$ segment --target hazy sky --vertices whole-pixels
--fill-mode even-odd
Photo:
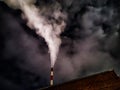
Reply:
[[[120,13],[120,0],[50,0],[37,0],[34,5],[43,11],[43,16],[48,19],[52,22],[51,16],[52,10],[56,8],[59,4],[61,8],[60,11],[67,14],[67,19],[65,20],[66,26],[60,37],[62,41],[58,55],[57,60],[54,67],[54,84],[58,84],[75,79],[80,78],[102,72],[114,69],[117,74],[120,75],[120,55],[119,57],[120,50],[119,46],[120,42],[120,21],[119,17]],[[44,39],[36,34],[34,29],[27,26],[27,20],[22,18],[23,12],[18,9],[14,9],[6,5],[4,2],[0,1],[0,59],[0,90],[28,90],[34,90],[38,88],[49,86],[50,72],[50,57],[48,47]],[[59,22],[59,20],[55,22]]]

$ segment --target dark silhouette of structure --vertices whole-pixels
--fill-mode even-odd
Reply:
[[[114,71],[108,71],[106,72],[105,72],[91,76],[80,79],[79,79],[72,81],[59,85],[48,87],[41,90],[120,90],[120,78],[116,75]]]

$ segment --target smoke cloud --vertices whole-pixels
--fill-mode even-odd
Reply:
[[[35,1],[36,0],[6,0],[5,3],[9,4],[7,5],[13,8],[22,10],[24,14],[24,16],[22,16],[28,20],[27,24],[31,29],[35,29],[37,34],[40,36],[42,36],[45,40],[49,48],[50,55],[51,59],[51,67],[54,67],[55,62],[57,58],[57,56],[61,42],[60,36],[59,36],[64,29],[66,24],[65,25],[65,20],[66,16],[60,11],[60,7],[57,8],[59,9],[54,9],[53,14],[51,15],[49,14],[50,19],[46,18],[43,14],[47,11],[41,10],[43,9],[47,9],[45,8],[39,9],[34,5]]]
[[[108,6],[102,7],[94,7],[90,5],[86,5],[85,7],[81,8],[80,6],[78,10],[78,8],[69,13],[69,20],[73,22],[70,23],[69,21],[68,31],[67,29],[65,34],[64,32],[63,34],[63,42],[59,57],[58,58],[57,65],[58,65],[56,71],[57,75],[56,76],[56,83],[58,83],[61,79],[66,81],[77,77],[81,77],[91,75],[91,74],[105,71],[109,70],[113,70],[113,69],[119,73],[118,69],[117,68],[116,59],[112,56],[110,51],[115,50],[118,41],[119,35],[117,30],[119,29],[118,25],[119,25],[117,21],[115,19],[117,13],[116,13],[115,9]],[[74,5],[72,9],[74,9],[75,6]],[[82,12],[82,8],[84,11],[85,12]],[[74,17],[74,23],[73,20],[72,20]],[[64,37],[64,36],[68,36],[66,37]],[[118,61],[117,64],[119,61],[118,59]],[[59,68],[62,67],[64,68]],[[67,75],[66,73],[67,70]]]
[[[49,2],[49,3],[44,3],[49,1],[45,0],[44,1],[40,0],[37,0],[37,4],[33,1],[28,0],[28,1],[19,2],[10,0],[6,0],[5,3],[9,2],[8,5],[14,9],[18,9],[18,8],[22,10],[22,18],[27,20],[27,24],[30,28],[29,27],[27,34],[24,30],[27,28],[15,24],[20,24],[20,23],[19,20],[15,22],[17,16],[14,16],[14,19],[9,19],[10,17],[6,15],[3,15],[5,20],[0,21],[6,21],[6,28],[0,31],[6,32],[4,36],[9,40],[5,42],[4,57],[7,58],[16,57],[24,61],[24,63],[16,62],[20,67],[26,69],[35,73],[43,78],[44,85],[49,85],[49,56],[46,44],[43,39],[37,37],[33,35],[33,31],[31,36],[29,29],[35,30],[38,35],[44,37],[42,38],[46,38],[46,42],[49,42],[47,36],[52,36],[50,43],[53,43],[51,45],[57,42],[58,43],[52,50],[56,49],[57,51],[60,45],[60,49],[55,66],[55,74],[54,83],[57,84],[61,83],[77,78],[85,77],[86,76],[100,72],[106,71],[114,69],[119,76],[120,74],[120,54],[119,56],[120,50],[119,46],[120,38],[120,22],[119,15],[120,17],[119,8],[119,0],[57,0],[58,2],[51,0],[54,3]],[[10,28],[7,25],[12,26],[11,30],[7,30]],[[54,58],[53,61],[57,58],[51,53]],[[49,48],[52,47],[47,43]],[[46,32],[42,34],[42,30]],[[56,54],[59,52],[54,50]],[[7,32],[10,31],[10,36]],[[63,28],[66,26],[65,31]],[[67,22],[65,22],[66,18],[67,18]],[[15,2],[16,4],[11,3]],[[117,4],[114,3],[117,2]],[[21,20],[20,21],[25,22]],[[8,12],[11,13],[13,12]],[[13,29],[14,26],[14,31]],[[60,39],[61,36],[61,41]],[[61,42],[62,39],[62,44]],[[66,16],[67,13],[67,17]]]

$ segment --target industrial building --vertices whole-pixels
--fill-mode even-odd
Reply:
[[[90,76],[80,79],[75,80],[68,82],[58,85],[52,86],[42,89],[43,90],[120,90],[120,79],[116,74],[114,71],[108,71],[106,72],[101,73],[94,75]]]

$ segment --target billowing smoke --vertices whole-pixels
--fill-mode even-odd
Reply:
[[[56,79],[59,83],[60,79],[67,80],[75,78],[80,76],[84,76],[96,73],[113,69],[116,69],[117,65],[116,66],[116,62],[112,55],[110,53],[109,49],[114,49],[116,44],[118,41],[119,34],[118,34],[117,30],[119,29],[118,24],[115,19],[115,15],[116,13],[114,9],[108,6],[100,7],[96,7],[89,5],[85,5],[82,9],[81,7],[77,5],[80,8],[74,8],[77,6],[75,5],[71,5],[72,8],[68,10],[69,12],[69,20],[71,21],[69,27],[66,27],[69,29],[62,35],[64,36],[68,36],[65,38],[63,38],[63,48],[60,53],[60,56],[62,56],[62,58],[60,57],[58,58],[62,60],[61,61],[57,61],[58,63],[57,62],[58,67],[56,71],[58,76],[55,77],[59,79]],[[71,9],[72,9],[76,9],[72,11]],[[62,76],[61,77],[61,78],[58,77]],[[74,20],[75,22],[72,21]],[[63,68],[58,68],[61,67]],[[82,10],[83,8],[83,12]],[[114,41],[114,45],[113,43]],[[59,69],[59,73],[58,71]],[[67,70],[67,74],[66,72]]]
[[[84,77],[93,74],[113,69],[120,75],[120,54],[119,56],[120,50],[119,46],[120,42],[120,18],[119,20],[120,15],[119,0],[37,0],[37,2],[29,0],[22,1],[14,0],[6,0],[5,2],[11,7],[15,9],[21,9],[23,12],[22,17],[28,22],[27,25],[34,30],[35,29],[37,33],[41,36],[46,38],[46,34],[48,34],[47,39],[49,35],[54,36],[51,38],[60,41],[59,36],[63,29],[61,29],[63,24],[63,28],[64,28],[65,24],[64,19],[65,21],[66,15],[62,11],[64,9],[67,14],[67,21],[65,31],[61,34],[62,42],[54,71],[55,73],[55,84],[62,83],[68,81],[72,79]],[[33,72],[39,74],[43,81],[49,82],[49,63],[48,56],[49,56],[47,52],[46,45],[42,39],[35,36],[33,34],[34,31],[32,31],[32,36],[29,31],[26,34],[26,26],[21,25],[21,22],[24,22],[24,20],[17,20],[19,15],[18,16],[10,15],[14,13],[8,11],[10,10],[6,6],[8,10],[4,9],[3,5],[3,12],[0,7],[0,10],[4,13],[1,13],[0,17],[2,17],[2,21],[0,37],[4,34],[5,40],[5,50],[2,46],[1,52],[7,60],[12,61],[14,57],[17,57],[16,61],[19,66],[23,68]],[[53,1],[54,5],[50,3],[48,4],[49,1]],[[51,45],[56,42],[50,41]],[[13,10],[15,13],[20,11]],[[42,33],[42,30],[48,33]],[[22,63],[18,61],[25,61]],[[54,1],[60,1],[58,3]],[[56,48],[52,48],[53,51]],[[44,80],[45,77],[48,80]],[[62,10],[61,9],[60,5],[62,6]],[[58,47],[60,44],[58,42]],[[56,44],[54,45],[58,48]],[[2,42],[1,38],[0,39]],[[48,38],[46,41],[47,42]]]
[[[60,11],[61,9],[60,5],[56,6],[57,7],[52,9],[53,11],[49,10],[48,12],[52,12],[52,13],[47,13],[47,10],[48,8],[49,7],[45,8],[47,7],[40,7],[40,9],[38,8],[34,5],[35,1],[36,0],[6,0],[3,2],[7,3],[7,5],[13,8],[22,10],[23,14],[23,18],[27,19],[27,24],[31,29],[35,29],[37,34],[40,36],[42,36],[45,40],[49,48],[50,55],[51,59],[51,67],[54,67],[55,62],[57,58],[57,56],[61,42],[60,36],[59,36],[64,29],[66,24],[65,23],[66,15],[64,14]],[[47,14],[46,16],[46,12]]]

